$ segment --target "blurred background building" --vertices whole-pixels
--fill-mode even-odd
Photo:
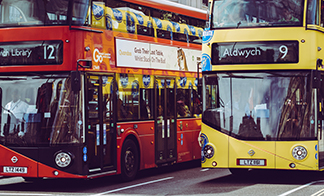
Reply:
[[[170,1],[186,5],[194,7],[205,10],[207,10],[208,0],[168,0]]]

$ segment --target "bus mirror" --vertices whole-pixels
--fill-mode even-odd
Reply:
[[[204,31],[205,30],[206,31],[210,30],[210,23],[211,22],[207,21],[205,27]]]
[[[77,60],[77,69],[79,67],[91,69],[92,67],[92,61],[88,59],[81,59]]]
[[[217,85],[218,81],[218,79],[216,75],[212,75],[214,76],[209,76],[205,77],[205,83],[209,85]]]
[[[198,78],[198,85],[197,86],[199,94],[201,95],[202,89],[202,78]]]
[[[323,59],[317,59],[317,67],[319,68],[323,68]]]
[[[321,76],[319,71],[317,70],[312,70],[311,74],[312,76],[313,81],[311,82],[313,83],[312,87],[315,88],[320,88],[321,86],[320,79],[321,81]]]
[[[324,114],[324,100],[322,100],[324,99],[320,100],[320,113],[322,116],[323,118]]]
[[[77,92],[79,92],[81,90],[80,81],[80,72],[78,71],[72,71],[71,74],[71,83],[72,91]]]

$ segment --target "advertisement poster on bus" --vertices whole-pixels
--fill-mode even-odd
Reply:
[[[197,71],[197,57],[201,57],[201,51],[197,50],[183,48],[170,46],[161,45],[150,43],[140,42],[121,39],[116,39],[116,52],[117,66],[124,67],[132,67],[147,68],[156,69],[188,71]]]

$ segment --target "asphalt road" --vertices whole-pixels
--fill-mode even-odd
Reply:
[[[62,179],[46,179],[39,182],[25,182],[21,177],[4,178],[0,178],[0,196],[4,195],[13,196],[27,195],[34,196],[61,195],[91,195],[95,196],[106,195],[129,195],[133,196],[140,195],[221,195],[230,196],[245,195],[254,196],[265,195],[269,196],[274,195],[278,195],[282,196],[287,195],[308,195],[317,196],[324,195],[324,172],[277,171],[251,171],[247,176],[237,176],[233,175],[226,169],[200,169],[200,162],[189,162],[191,163],[179,164],[172,166],[142,171],[134,181],[125,183],[119,181],[117,176],[113,176],[90,180]]]

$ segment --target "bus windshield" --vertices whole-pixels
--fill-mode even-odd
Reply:
[[[304,0],[271,0],[267,1],[255,0],[215,0],[213,5],[212,16],[212,28],[229,28],[252,27],[258,27],[263,26],[267,27],[294,26],[302,26],[303,10]]]
[[[7,76],[0,76],[0,100],[1,106],[0,131],[1,142],[9,146],[46,146],[60,144],[72,144],[81,142],[82,117],[82,112],[79,95],[74,93],[71,89],[71,80],[69,74],[50,74],[46,75],[33,75]]]
[[[316,135],[314,125],[314,94],[310,87],[310,73],[294,72],[271,72],[267,73],[220,73],[216,75],[205,75],[206,98],[203,116],[203,122],[217,129],[234,137],[245,140],[297,140],[316,139]]]
[[[83,25],[87,16],[88,6],[89,0],[77,0],[73,2],[72,10],[69,10],[69,0],[9,0],[0,0],[0,27],[17,26],[58,25],[65,25],[69,24],[68,20],[68,16],[71,15],[72,20],[72,24],[77,25]]]

